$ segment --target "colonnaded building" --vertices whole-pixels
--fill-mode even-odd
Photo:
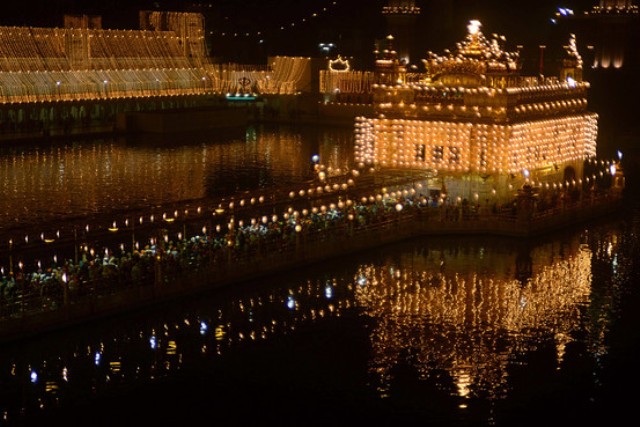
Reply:
[[[444,55],[429,54],[423,61],[427,72],[417,81],[408,81],[404,63],[398,59],[389,39],[389,47],[379,52],[377,63],[378,82],[373,85],[374,114],[370,117],[358,117],[356,123],[356,157],[359,162],[380,168],[410,170],[428,178],[432,193],[445,193],[453,199],[475,201],[512,200],[517,190],[527,183],[540,191],[574,188],[582,184],[585,160],[595,157],[598,116],[587,109],[587,91],[590,85],[582,80],[582,61],[573,36],[565,48],[565,56],[558,76],[522,76],[519,51],[505,51],[505,37],[494,35],[490,40],[484,36],[479,21],[471,21],[466,39]]]
[[[308,86],[310,78],[309,66],[310,58],[294,57],[270,57],[268,66],[240,67],[233,64],[213,64],[205,46],[205,24],[203,16],[198,13],[159,11],[140,11],[140,29],[103,29],[101,16],[65,16],[63,28],[0,27],[0,133],[40,131],[65,127],[112,125],[121,112],[159,110],[206,106],[221,95],[246,95],[252,91],[264,94],[293,95],[302,87]]]
[[[64,28],[0,27],[0,125],[3,131],[35,129],[72,121],[94,122],[111,121],[119,110],[142,108],[141,101],[148,105],[150,97],[167,106],[181,106],[189,103],[189,97],[203,92],[207,77],[204,38],[204,24],[199,14],[156,12],[140,12],[141,30],[110,30],[102,29],[100,16],[64,16]]]

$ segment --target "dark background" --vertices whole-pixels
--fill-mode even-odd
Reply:
[[[361,70],[373,69],[375,43],[383,41],[389,32],[381,11],[387,0],[75,0],[23,0],[4,4],[0,19],[0,26],[62,27],[64,14],[101,15],[104,29],[139,29],[139,10],[188,11],[201,12],[205,17],[206,41],[209,53],[215,62],[229,62],[249,64],[267,64],[267,57],[277,55],[315,57],[334,57],[339,54],[349,59],[353,68]],[[560,59],[571,32],[577,32],[579,49],[585,60],[585,79],[593,85],[589,97],[591,109],[600,115],[600,124],[607,137],[600,137],[599,148],[608,156],[621,146],[626,149],[634,147],[633,138],[621,134],[637,127],[635,100],[640,92],[640,59],[636,47],[640,41],[640,19],[636,17],[634,35],[627,40],[627,55],[635,56],[632,62],[628,57],[624,70],[591,70],[593,54],[585,47],[599,42],[587,40],[598,31],[576,27],[584,13],[599,4],[598,0],[416,0],[416,5],[422,7],[422,13],[417,19],[411,52],[411,61],[418,71],[425,71],[420,59],[426,58],[428,51],[440,52],[466,37],[468,20],[477,19],[483,23],[483,32],[487,35],[497,33],[506,37],[506,50],[513,51],[520,45],[524,75],[538,75],[541,45],[545,45],[545,75],[556,75]],[[573,8],[577,19],[552,22],[559,7]],[[332,43],[336,46],[327,53],[319,48],[320,43]]]
[[[102,15],[105,29],[138,29],[138,10],[168,10],[199,11],[205,15],[209,48],[212,55],[236,62],[259,62],[270,54],[313,56],[320,55],[318,43],[334,43],[337,47],[333,53],[358,58],[364,67],[373,61],[374,41],[386,37],[385,22],[381,13],[382,7],[387,4],[387,0],[217,0],[213,1],[173,0],[24,0],[3,5],[3,11],[0,17],[0,25],[37,26],[49,27],[62,26],[64,14]],[[590,9],[598,0],[574,0],[566,1],[550,0],[520,1],[490,0],[415,0],[422,10],[417,27],[414,50],[418,52],[437,51],[451,46],[465,35],[467,22],[471,19],[480,19],[487,33],[500,32],[514,45],[537,46],[548,39],[554,26],[550,21],[559,6],[574,8],[576,12]],[[315,11],[318,17],[310,17]]]

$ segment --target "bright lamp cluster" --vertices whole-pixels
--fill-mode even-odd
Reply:
[[[373,86],[376,117],[361,117],[356,120],[356,162],[377,167],[397,169],[428,170],[458,176],[520,176],[529,182],[547,182],[559,180],[564,172],[582,174],[582,161],[596,157],[598,116],[587,109],[588,83],[581,80],[582,61],[573,34],[566,52],[570,59],[565,61],[559,77],[522,76],[518,52],[503,51],[504,37],[494,36],[491,41],[482,36],[480,21],[471,21],[466,39],[457,45],[457,50],[440,57],[430,53],[430,59],[425,61],[428,76],[415,83],[383,84]]]
[[[535,170],[568,163],[592,157],[596,155],[597,115],[590,113],[545,120],[539,120],[506,125],[481,123],[377,118],[358,118],[356,125],[356,161],[371,165],[394,168],[429,169],[452,172],[499,173],[518,173],[524,169]]]

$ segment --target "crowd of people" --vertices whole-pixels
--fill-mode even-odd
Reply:
[[[0,317],[32,311],[52,310],[80,300],[84,297],[109,294],[128,287],[167,283],[182,280],[191,273],[208,269],[213,272],[222,271],[247,260],[300,249],[300,245],[312,241],[351,237],[359,233],[365,233],[375,224],[412,220],[419,216],[445,221],[477,220],[481,217],[501,215],[515,219],[517,207],[515,201],[502,205],[482,206],[463,200],[459,203],[444,203],[414,191],[395,192],[392,197],[363,198],[360,202],[349,202],[298,211],[290,209],[281,215],[270,215],[252,219],[246,223],[230,218],[225,227],[203,228],[201,233],[191,236],[180,235],[174,239],[167,234],[151,237],[145,245],[136,244],[128,248],[122,243],[116,248],[102,247],[97,250],[86,245],[76,248],[75,256],[55,258],[49,262],[19,260],[18,264],[0,268]]]
[[[45,263],[41,261],[25,264],[21,261],[9,268],[2,267],[0,271],[0,315],[9,315],[30,310],[55,309],[85,296],[111,293],[127,287],[179,280],[187,274],[205,268],[223,269],[246,259],[294,250],[300,245],[301,239],[326,239],[351,235],[367,226],[398,217],[400,204],[403,210],[427,206],[427,199],[412,195],[398,200],[375,203],[359,204],[352,203],[340,210],[337,206],[266,216],[252,220],[247,224],[232,221],[223,228],[219,226],[194,236],[170,239],[168,235],[152,237],[146,245],[124,249],[124,244],[115,249],[104,247],[97,250],[81,245],[76,259],[65,257]]]

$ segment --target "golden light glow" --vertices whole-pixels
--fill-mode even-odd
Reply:
[[[480,31],[481,24],[480,21],[476,20],[471,20],[473,21],[470,21],[468,26],[467,26],[469,34],[473,36],[477,36]]]
[[[563,165],[596,155],[597,115],[588,114],[546,120],[530,121],[512,125],[398,119],[372,119],[360,118],[356,128],[356,161],[391,168],[431,169],[461,173],[517,173],[525,169],[532,170],[549,168],[555,165]]]
[[[338,58],[334,60],[329,60],[328,65],[329,63],[329,70],[333,72],[346,72],[350,71],[350,64],[348,60],[344,59],[339,55],[338,54]]]
[[[217,363],[220,355],[239,351],[257,341],[278,340],[290,334],[312,335],[327,328],[333,330],[345,315],[368,335],[370,347],[357,350],[369,356],[367,385],[384,397],[393,395],[397,367],[410,365],[412,383],[434,385],[460,408],[474,407],[476,403],[506,398],[517,382],[511,382],[510,374],[514,367],[527,369],[527,362],[549,361],[540,351],[550,343],[555,347],[555,369],[565,369],[565,352],[576,339],[570,363],[602,360],[608,350],[608,328],[612,326],[627,285],[617,279],[626,273],[634,254],[625,250],[625,235],[611,227],[596,227],[581,235],[556,239],[531,247],[520,241],[510,240],[487,246],[480,239],[454,243],[430,239],[402,249],[384,261],[377,258],[345,268],[331,269],[306,279],[283,282],[277,286],[256,288],[253,292],[240,292],[225,299],[206,303],[206,309],[187,310],[184,316],[171,314],[139,326],[84,340],[86,347],[80,351],[54,350],[41,354],[9,360],[4,368],[16,381],[40,381],[44,386],[34,388],[27,401],[53,406],[69,392],[84,391],[95,385],[103,387],[117,378],[119,383],[145,381],[184,371],[184,363]],[[592,285],[592,273],[609,269],[612,276]],[[597,367],[588,377],[596,384],[599,380]],[[129,357],[147,346],[152,350]],[[91,381],[78,377],[89,372]],[[408,380],[404,369],[400,382]],[[95,370],[97,363],[108,368]]]
[[[376,167],[420,171],[491,183],[493,190],[502,199],[512,198],[516,189],[526,182],[545,184],[565,184],[564,172],[569,169],[578,181],[582,179],[584,160],[595,157],[599,117],[587,109],[587,91],[590,85],[582,80],[582,60],[573,35],[565,49],[569,58],[563,64],[563,70],[559,77],[521,76],[520,52],[504,50],[505,38],[494,34],[490,41],[482,34],[480,21],[470,21],[466,38],[456,45],[456,50],[441,56],[431,53],[424,62],[427,69],[426,77],[417,82],[374,85],[374,116],[357,118],[355,125],[356,139],[355,155],[357,162]],[[480,191],[478,187],[457,195],[469,199]]]
[[[198,13],[164,12],[155,11],[141,13],[141,30],[110,30],[98,28],[56,28],[0,27],[0,104],[63,101],[200,95],[210,93],[233,94],[257,91],[263,94],[295,94],[310,81],[308,73],[310,58],[276,56],[269,66],[214,65],[207,56],[204,41],[204,18]]]
[[[581,316],[576,308],[589,300],[591,288],[591,250],[575,241],[569,257],[558,259],[560,246],[541,247],[531,253],[532,275],[524,282],[513,278],[510,267],[519,263],[518,255],[484,254],[482,263],[497,267],[489,276],[469,267],[462,258],[434,250],[412,260],[402,259],[398,267],[362,266],[353,281],[358,304],[376,325],[369,335],[373,352],[369,371],[378,380],[377,389],[382,396],[388,394],[395,364],[403,363],[403,352],[408,348],[412,349],[414,364],[421,377],[428,377],[434,367],[448,371],[453,378],[459,396],[467,398],[482,391],[493,398],[504,397],[508,391],[508,366],[515,354],[532,350],[537,336],[551,335],[556,339],[558,364],[562,359],[567,343],[571,341],[571,333],[581,327]],[[414,265],[411,269],[401,269],[408,265]],[[556,260],[548,265],[549,258]]]

